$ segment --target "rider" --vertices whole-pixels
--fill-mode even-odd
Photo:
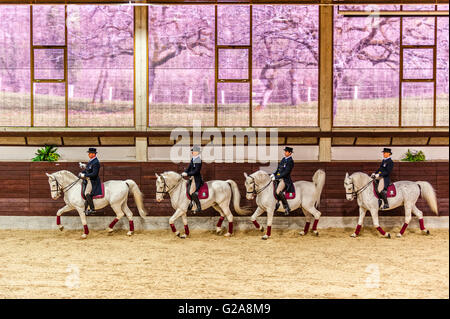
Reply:
[[[292,170],[294,166],[294,162],[292,158],[293,148],[289,147],[284,147],[284,158],[280,162],[277,169],[271,176],[272,179],[277,186],[276,190],[276,194],[283,204],[285,211],[285,215],[288,215],[290,212],[290,208],[286,199],[284,195],[284,190],[289,192],[293,192],[293,183],[290,176]],[[277,210],[279,206],[279,202],[278,201],[275,210]]]
[[[383,159],[381,164],[376,173],[372,173],[371,177],[377,179],[376,187],[378,188],[379,179],[383,179],[384,183],[383,189],[380,193],[380,197],[381,197],[384,203],[383,209],[390,208],[387,199],[387,190],[390,183],[390,175],[392,171],[394,166],[394,162],[391,158],[392,152],[390,148],[384,148],[382,152],[383,154]]]
[[[82,192],[85,196],[86,199],[85,204],[85,213],[87,217],[95,212],[95,207],[93,201],[93,196],[101,195],[102,191],[101,186],[101,181],[99,175],[101,165],[97,157],[97,152],[96,148],[90,148],[87,152],[90,159],[88,163],[84,164],[80,163],[80,168],[85,169],[78,176],[83,179],[82,186]],[[85,193],[88,181],[87,178],[89,178],[91,182],[92,188],[91,192],[88,194]]]
[[[181,174],[183,177],[190,176],[187,184],[187,188],[192,199],[195,203],[197,208],[194,213],[198,213],[201,212],[201,207],[200,202],[198,196],[199,190],[203,183],[201,172],[202,162],[200,156],[200,146],[194,145],[191,150],[192,154],[192,158],[188,167],[185,171]],[[192,200],[188,209],[191,210],[192,208]]]

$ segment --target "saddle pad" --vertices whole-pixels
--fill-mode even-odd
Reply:
[[[198,192],[198,195],[199,199],[207,199],[209,196],[209,191],[208,184],[205,182],[200,188]],[[189,200],[191,200],[191,196],[189,195],[189,191],[187,188],[186,193],[186,195]]]
[[[395,197],[396,195],[396,188],[394,184],[390,184],[388,187],[387,192],[387,197]],[[379,198],[376,192],[375,183],[373,183],[373,189],[374,195],[378,198]]]
[[[104,190],[104,185],[102,182],[101,187],[102,193],[101,195],[97,195],[92,198],[94,199],[99,199],[104,198],[105,193]],[[81,192],[82,199],[85,200],[85,197],[83,193]]]
[[[288,192],[284,191],[285,198],[288,200],[293,199],[295,198],[296,194],[295,192]],[[275,184],[274,183],[274,188],[273,192],[275,199],[277,199],[276,192]]]

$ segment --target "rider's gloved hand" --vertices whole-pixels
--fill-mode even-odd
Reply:
[[[180,175],[184,177],[188,176],[186,172],[184,172]]]
[[[372,173],[370,177],[373,178],[375,178],[376,174],[375,176],[375,173]]]
[[[380,176],[380,174],[375,174],[375,178],[377,178],[377,180]]]
[[[85,178],[85,174],[81,173],[80,172],[78,176],[81,178]]]
[[[275,180],[275,175],[273,174],[271,174],[270,177],[272,180]]]

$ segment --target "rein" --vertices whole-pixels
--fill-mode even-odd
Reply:
[[[266,189],[273,181],[271,180],[270,179],[269,183],[262,188],[257,191],[256,190],[256,185],[257,185],[253,176],[250,175],[248,176],[252,178],[253,187],[253,191],[249,192],[248,191],[245,193],[250,194],[250,193],[256,195],[257,195]]]
[[[76,178],[78,179],[76,180],[67,186],[66,187],[62,187],[62,186],[55,177],[54,179],[55,179],[56,184],[57,188],[56,190],[52,190],[53,192],[57,192],[58,194],[62,192],[64,193],[69,190],[75,185],[77,184],[77,183],[80,179],[80,177]]]
[[[359,190],[355,191],[355,187],[353,182],[352,180],[352,185],[353,191],[349,193],[350,192],[346,192],[346,195],[349,195],[350,194],[354,196],[356,195],[356,196],[360,194],[363,191],[372,183],[373,183],[373,180],[371,180],[371,181],[361,188]]]
[[[180,184],[182,179],[179,180],[173,187],[166,191],[166,188],[168,188],[168,186],[165,179],[161,174],[160,176],[162,179],[164,183],[163,190],[164,191],[156,191],[156,193],[164,194],[168,194]]]

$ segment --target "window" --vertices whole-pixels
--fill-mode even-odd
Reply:
[[[0,126],[29,126],[31,122],[31,88],[30,47],[30,8],[27,6],[8,6],[2,5],[0,8]]]
[[[133,69],[134,41],[134,29],[133,6],[85,6],[73,5],[68,7],[68,113],[69,126],[129,127],[134,126],[134,73]]]
[[[215,56],[214,33],[215,26],[214,13],[214,6],[194,5],[187,5],[183,6],[149,6],[149,91],[149,127],[168,126],[191,126],[194,120],[200,120],[203,126],[214,126],[214,98]]]
[[[424,17],[385,17],[381,16],[351,17],[344,17],[338,13],[336,7],[334,22],[334,84],[333,126],[392,126],[419,127],[448,126],[448,19],[430,16]],[[403,5],[401,11],[417,10],[439,10],[441,6],[427,5]],[[360,11],[373,10],[375,6],[340,6],[341,9]],[[401,10],[399,6],[379,6],[377,10]]]

